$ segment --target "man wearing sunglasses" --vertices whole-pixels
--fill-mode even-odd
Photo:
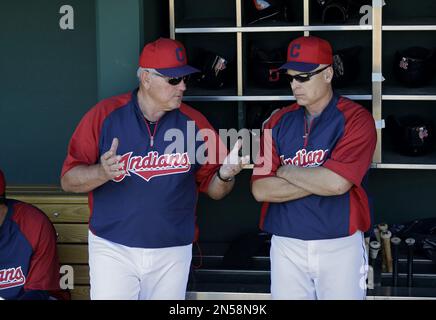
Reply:
[[[61,183],[64,190],[71,192],[88,192],[91,213],[89,239],[89,256],[91,291],[91,299],[184,299],[192,256],[192,243],[197,236],[195,225],[195,215],[198,192],[204,192],[214,199],[220,199],[230,192],[234,184],[234,177],[249,159],[237,156],[242,143],[238,141],[227,156],[227,149],[204,116],[182,102],[188,76],[198,70],[188,65],[185,49],[181,43],[170,39],[161,38],[144,46],[140,57],[138,70],[139,88],[130,93],[102,101],[89,111],[81,121],[72,137],[62,171]]]
[[[364,299],[366,295],[366,278],[367,262],[363,234],[370,226],[370,213],[366,187],[367,177],[376,143],[376,131],[372,115],[360,105],[334,93],[331,84],[333,73],[332,46],[325,40],[314,36],[293,39],[288,48],[287,63],[282,66],[287,72],[296,103],[282,109],[272,115],[265,125],[260,150],[264,162],[255,164],[252,180],[252,192],[257,200],[264,202],[261,219],[261,227],[273,235],[271,242],[271,291],[273,299]]]

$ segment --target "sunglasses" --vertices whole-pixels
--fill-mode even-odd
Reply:
[[[181,77],[168,77],[158,73],[148,71],[151,73],[165,79],[170,85],[175,86],[179,84],[183,80],[185,84],[189,81],[190,75],[188,75]]]
[[[292,83],[294,79],[298,82],[303,83],[308,81],[314,76],[325,70],[331,66],[332,65],[327,65],[327,66],[318,70],[312,72],[302,73],[295,75],[291,75],[286,73],[286,75],[290,83]]]

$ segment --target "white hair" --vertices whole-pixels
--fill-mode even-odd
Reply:
[[[139,82],[141,82],[141,76],[143,72],[159,73],[156,70],[156,69],[151,68],[147,68],[139,67],[137,71],[137,77]]]
[[[138,81],[141,82],[141,77],[142,73],[147,72],[154,71],[154,69],[146,68],[139,67],[138,70],[137,72],[136,70],[136,76],[138,77]]]

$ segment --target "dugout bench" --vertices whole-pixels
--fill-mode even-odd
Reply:
[[[74,289],[70,290],[72,300],[85,300],[89,299],[89,288],[88,243],[88,221],[90,214],[86,195],[74,195],[66,194],[58,189],[41,187],[37,192],[21,189],[13,189],[7,191],[8,198],[20,200],[31,204],[42,210],[49,218],[55,227],[57,235],[57,244],[60,265],[68,265],[72,267],[74,271]]]

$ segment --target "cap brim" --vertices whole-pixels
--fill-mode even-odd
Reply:
[[[201,71],[197,69],[188,65],[172,68],[168,68],[156,69],[159,73],[165,76],[170,77],[181,77],[194,73],[199,72]]]
[[[309,72],[314,70],[319,67],[319,64],[315,64],[300,62],[294,62],[290,61],[292,62],[288,62],[281,66],[280,69],[289,69],[301,72]]]

